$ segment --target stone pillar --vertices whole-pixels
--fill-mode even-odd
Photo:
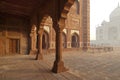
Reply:
[[[36,28],[37,27],[33,26],[30,34],[31,40],[31,47],[30,54],[36,54],[37,52],[36,45],[37,39]]]
[[[80,0],[80,4],[81,10],[80,8],[81,13],[80,11],[81,15],[81,20],[82,34],[82,45],[83,45],[82,49],[85,51],[87,51],[89,49],[90,37],[90,0]]]
[[[68,29],[67,38],[67,48],[71,48],[71,31],[68,27],[67,31]]]
[[[63,72],[67,70],[64,66],[64,62],[62,60],[62,46],[63,48],[62,43],[62,30],[64,29],[60,29],[58,24],[56,25],[57,26],[53,25],[58,28],[55,30],[56,34],[56,54],[54,64],[52,70],[54,73],[58,73]]]
[[[43,60],[42,45],[42,38],[44,29],[42,28],[40,28],[38,32],[38,52],[36,56],[36,60]]]

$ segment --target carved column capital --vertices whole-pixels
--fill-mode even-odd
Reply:
[[[63,30],[65,27],[65,19],[67,18],[61,18],[63,17],[59,18],[61,19],[53,18],[53,27],[57,33],[59,30],[59,32],[63,31]]]
[[[64,32],[63,31],[63,29],[65,28],[61,27],[60,26],[57,22],[57,24],[54,24],[53,26],[56,33]]]

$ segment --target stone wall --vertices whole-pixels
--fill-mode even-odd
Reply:
[[[6,14],[2,15],[3,19],[4,19],[4,23],[1,22],[0,25],[0,56],[8,55],[12,55],[17,53],[18,54],[27,54],[28,52],[28,47],[29,49],[28,45],[30,44],[28,44],[29,40],[29,38],[28,34],[29,36],[28,32],[29,34],[28,29],[29,29],[28,26],[29,26],[28,24],[29,20],[28,22],[25,18],[17,17],[10,15],[7,14],[5,15]],[[2,20],[1,16],[0,15],[0,20]]]
[[[78,14],[76,10],[77,10],[77,7],[81,8],[80,7],[80,5],[76,5],[76,1],[70,9],[69,14],[68,12],[67,18],[65,22],[65,29],[62,31],[65,33],[66,37],[67,41],[66,39],[67,48],[70,48],[68,49],[69,51],[72,47],[71,46],[71,39],[73,34],[75,33],[79,35],[79,43],[82,43],[81,38],[82,38],[81,34],[82,36],[81,32],[81,28],[82,28],[80,24],[80,9]],[[45,28],[46,26],[49,27],[50,32],[48,33],[49,35],[49,41],[50,47],[49,48],[50,50],[55,49],[55,32],[52,26],[52,20],[49,16],[45,23],[45,27],[44,25]],[[80,48],[82,47],[80,46],[79,46]]]

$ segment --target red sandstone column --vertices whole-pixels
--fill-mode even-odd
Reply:
[[[32,54],[36,54],[37,52],[36,45],[37,37],[36,30],[36,26],[34,25],[33,24],[32,29],[30,34],[31,40],[31,45],[30,56]]]
[[[59,26],[55,26],[58,28],[54,31],[56,31],[56,56],[55,60],[52,71],[56,73],[58,73],[63,72],[67,70],[64,66],[64,62],[62,60],[62,30],[64,29],[60,29]]]
[[[36,59],[39,60],[43,60],[42,47],[42,38],[43,32],[43,28],[40,28],[38,32],[38,39],[39,37],[38,42],[38,52],[36,56]]]

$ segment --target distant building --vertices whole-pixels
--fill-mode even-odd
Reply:
[[[100,27],[99,25],[96,29],[96,43],[95,41],[96,45],[107,46],[120,46],[120,8],[118,4],[118,7],[114,9],[110,15],[109,19],[110,17],[110,21],[109,22],[103,21]]]

